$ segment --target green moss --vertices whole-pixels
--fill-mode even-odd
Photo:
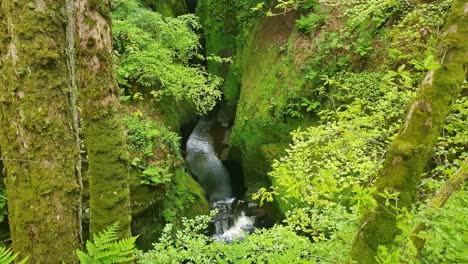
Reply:
[[[163,207],[165,192],[163,188],[159,188],[154,186],[144,185],[140,183],[139,174],[137,170],[132,169],[130,173],[131,206],[132,214],[132,233],[140,235],[137,241],[138,248],[145,250],[148,250],[152,248],[151,244],[155,242],[161,233],[164,226],[164,221],[161,215],[161,211]]]
[[[78,26],[82,29],[79,36],[80,43],[92,43],[92,45],[80,50],[77,55],[77,84],[80,91],[81,116],[83,120],[83,129],[86,139],[86,149],[88,154],[89,166],[90,216],[90,234],[96,233],[119,221],[119,237],[129,237],[131,233],[130,193],[128,184],[128,155],[124,132],[119,115],[118,89],[113,66],[113,55],[111,51],[110,42],[105,41],[111,38],[109,2],[103,1],[92,1],[77,15],[82,16],[83,24]],[[103,23],[98,23],[94,26],[86,23],[86,17],[102,17],[107,20]],[[94,27],[102,27],[97,30],[100,34],[95,36],[91,33],[96,31]]]
[[[133,217],[132,228],[133,232],[140,235],[137,241],[140,249],[148,250],[152,248],[152,243],[155,243],[160,236],[166,223],[171,223],[177,225],[181,224],[182,217],[192,218],[198,215],[208,214],[209,210],[209,205],[204,192],[200,185],[191,176],[185,172],[182,167],[175,172],[175,177],[169,185],[157,187],[152,186],[142,185],[132,177],[132,209]]]
[[[211,0],[202,0],[198,2],[197,10],[197,14],[201,19],[201,23],[205,32],[205,52],[208,56],[213,55],[223,58],[234,57],[236,53],[236,38],[238,34],[237,12],[235,4],[227,4],[223,1]],[[226,80],[222,87],[225,96],[225,100],[231,105],[236,104],[239,92],[238,80],[236,72],[231,70],[230,63],[222,63],[210,60],[207,63],[209,72],[221,77]]]
[[[145,250],[149,250],[153,249],[153,243],[157,242],[158,239],[162,233],[165,224],[160,214],[161,207],[156,203],[138,215],[134,215],[134,218],[132,222],[132,231],[136,234],[140,234],[136,242],[138,249]]]
[[[240,95],[235,122],[231,138],[233,146],[239,149],[242,154],[242,164],[248,189],[248,196],[259,188],[271,185],[266,173],[271,169],[272,160],[280,156],[291,140],[288,133],[302,125],[305,126],[314,122],[313,117],[306,115],[302,118],[294,118],[288,115],[287,110],[290,103],[290,98],[295,98],[307,93],[306,80],[298,65],[294,63],[295,57],[293,45],[297,39],[297,35],[291,33],[291,29],[280,20],[276,18],[268,18],[258,22],[249,36],[243,49],[239,52],[236,63],[236,71],[240,72],[242,89]],[[281,50],[285,45],[286,51]]]
[[[180,220],[180,216],[192,218],[198,215],[209,213],[209,204],[205,197],[205,193],[197,181],[196,181],[187,173],[182,169],[178,169],[175,174],[175,178],[173,183],[168,191],[168,193],[163,212],[164,219],[168,222],[173,222],[177,224],[181,224]]]
[[[138,244],[145,249],[150,249],[152,244],[158,239],[162,229],[166,223],[179,224],[181,217],[193,217],[200,214],[208,214],[209,206],[204,193],[200,186],[190,175],[185,172],[183,160],[180,153],[179,139],[176,134],[168,129],[160,123],[151,120],[146,113],[143,117],[131,116],[127,118],[127,125],[130,156],[132,161],[130,182],[133,219],[132,227],[133,233],[140,234]],[[149,166],[156,168],[165,168],[162,176],[166,181],[147,181],[144,172]]]
[[[87,26],[91,27],[95,27],[97,25],[97,21],[91,17],[89,16],[85,16],[85,22],[87,25]]]
[[[172,130],[180,133],[181,129],[184,125],[189,124],[195,122],[197,118],[195,106],[192,103],[184,101],[177,101],[170,97],[164,97],[157,102],[152,105],[152,107],[164,124],[172,129]]]
[[[90,217],[91,223],[90,227],[91,233],[101,232],[112,223],[119,222],[119,228],[121,236],[126,236],[131,220],[129,204],[128,175],[126,145],[122,127],[117,119],[110,117],[92,122],[85,123],[85,132],[87,140],[86,145],[88,151],[89,169],[90,178],[89,182],[90,188]]]
[[[95,11],[99,13],[106,19],[110,20],[111,1],[93,0],[89,0],[88,2],[90,10]]]
[[[240,94],[241,84],[241,75],[239,67],[236,62],[235,64],[234,64],[230,67],[224,83],[222,89],[223,87],[224,98],[227,103],[228,107],[233,111],[235,111],[239,98]]]
[[[142,3],[146,6],[160,13],[165,16],[170,17],[175,17],[188,13],[188,9],[185,1],[177,0],[141,0]]]
[[[2,59],[0,70],[0,142],[5,169],[9,212],[9,220],[13,249],[20,254],[22,258],[28,255],[30,260],[35,263],[76,263],[75,249],[79,247],[78,215],[77,204],[79,191],[75,171],[79,155],[72,126],[72,115],[69,103],[70,84],[66,52],[67,44],[64,21],[66,21],[64,11],[65,1],[55,1],[48,3],[41,11],[31,8],[29,1],[1,1],[0,6],[0,55]]]
[[[179,180],[179,184],[186,187],[186,193],[193,197],[187,200],[191,200],[193,202],[187,204],[183,210],[181,215],[185,217],[192,218],[198,215],[209,214],[210,206],[206,198],[205,193],[198,182],[193,179],[190,175],[184,172],[180,172]]]

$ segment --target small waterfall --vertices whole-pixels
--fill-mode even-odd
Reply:
[[[243,201],[232,199],[222,201],[215,204],[214,207],[219,210],[221,208],[227,208],[230,213],[220,212],[215,216],[214,220],[216,232],[215,233],[214,238],[219,241],[231,242],[237,239],[242,239],[246,233],[250,233],[254,231],[255,216],[247,216],[243,207],[244,203]],[[226,216],[228,216],[230,221],[225,221],[227,220],[221,218]]]
[[[246,232],[251,233],[254,229],[254,225],[255,221],[253,217],[246,216],[244,211],[241,211],[239,216],[235,219],[234,223],[231,228],[230,228],[219,235],[215,235],[215,239],[222,241],[231,242],[235,240],[244,238]]]
[[[212,208],[218,211],[213,220],[215,228],[215,233],[214,237],[218,240],[229,242],[244,236],[245,232],[251,232],[254,227],[254,217],[247,217],[239,204],[241,203],[233,197],[230,177],[229,173],[221,161],[217,156],[214,147],[214,140],[210,133],[212,127],[214,122],[203,116],[198,122],[194,130],[187,141],[187,153],[186,160],[189,170],[198,181],[207,194]]]
[[[229,173],[217,156],[213,146],[213,139],[210,134],[210,130],[213,122],[206,118],[201,118],[189,138],[187,144],[187,155],[186,159],[189,169],[198,181],[208,195],[210,202],[215,202],[232,197],[232,191]]]
[[[215,234],[222,234],[229,230],[229,229],[233,222],[234,217],[234,213],[232,211],[232,206],[235,200],[235,198],[229,198],[219,201],[218,201],[212,204],[212,208],[213,208],[219,211],[217,213],[212,221],[213,221],[215,228]]]

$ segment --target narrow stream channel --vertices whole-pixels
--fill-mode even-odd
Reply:
[[[237,238],[241,238],[247,232],[251,232],[254,228],[254,217],[247,216],[243,208],[244,202],[235,198],[232,191],[231,176],[217,155],[214,147],[215,143],[211,131],[215,122],[207,117],[201,117],[188,139],[186,151],[187,152],[186,161],[189,169],[192,174],[197,180],[205,191],[210,203],[211,208],[219,211],[213,220],[215,228],[215,232],[214,237],[219,240],[226,241],[231,241]]]

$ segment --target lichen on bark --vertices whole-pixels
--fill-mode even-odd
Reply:
[[[65,26],[67,22],[64,10],[65,0],[49,1],[1,0],[0,5],[0,106],[0,141],[3,162],[7,172],[6,181],[9,211],[9,219],[13,249],[23,257],[29,255],[30,263],[76,263],[75,250],[79,247],[78,228],[78,187],[75,168],[79,151],[76,147],[72,123],[72,115],[69,99],[70,83],[67,63]]]

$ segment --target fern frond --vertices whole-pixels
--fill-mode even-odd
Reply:
[[[4,247],[0,247],[0,263],[3,264],[7,264],[12,263],[17,256],[19,254],[14,254],[13,256],[13,252],[11,250]]]
[[[13,253],[11,249],[9,249],[0,246],[0,264],[9,264],[14,262],[18,255],[18,253],[14,254]],[[19,264],[24,264],[27,262],[28,258],[28,257],[24,259],[21,261],[17,263]]]
[[[110,226],[102,232],[95,235],[93,242],[87,240],[86,244],[87,254],[80,250],[77,250],[77,255],[81,264],[101,264],[122,263],[126,263],[134,260],[135,248],[135,242],[137,237],[119,240],[117,233],[118,229],[118,223]]]
[[[110,226],[105,230],[98,234],[94,235],[93,240],[95,245],[99,248],[104,248],[110,244],[118,240],[118,236],[117,233],[118,229],[118,225],[117,223]]]

